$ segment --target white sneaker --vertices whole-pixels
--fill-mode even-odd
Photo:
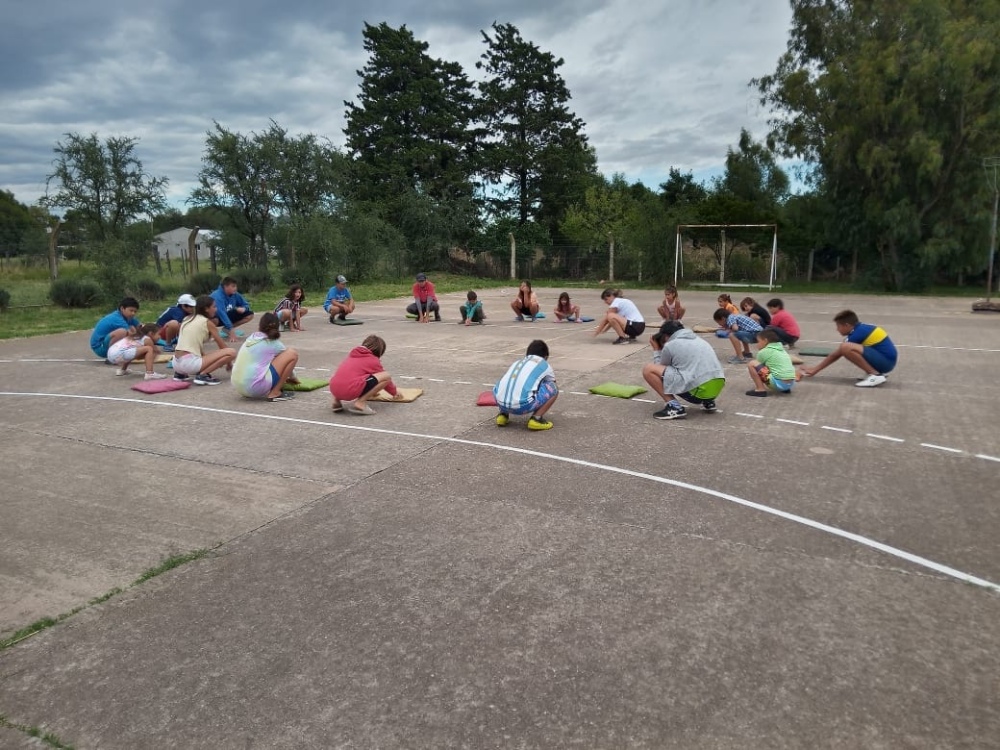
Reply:
[[[127,374],[128,372],[127,368],[119,367],[121,368],[116,369],[115,373],[115,376],[123,376]]]
[[[155,380],[159,380],[166,379],[166,375],[154,372],[150,373],[146,372],[144,376],[144,380],[148,381]]]
[[[879,374],[871,375],[855,383],[855,387],[874,387],[882,384],[886,382],[886,377]]]

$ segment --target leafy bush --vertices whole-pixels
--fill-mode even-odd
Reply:
[[[5,310],[9,306],[10,298],[10,294],[7,290],[0,288],[0,311]]]
[[[244,294],[255,294],[270,289],[273,285],[273,279],[269,270],[265,268],[243,268],[234,270],[229,275],[237,281],[239,291]]]
[[[297,267],[295,268],[283,268],[280,274],[280,279],[283,287],[290,287],[295,284],[306,286],[306,281],[307,273],[302,269]]]
[[[144,301],[149,301],[160,300],[164,298],[164,294],[161,285],[156,281],[152,279],[140,279],[137,283],[137,289],[138,299]]]
[[[219,285],[221,278],[218,274],[210,272],[204,272],[192,275],[188,280],[187,285],[187,292],[196,296],[211,294]]]
[[[102,293],[101,287],[96,283],[88,279],[61,278],[52,283],[49,293],[51,300],[57,305],[69,308],[85,308],[93,306],[101,301]]]

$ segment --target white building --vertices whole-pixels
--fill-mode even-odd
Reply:
[[[193,229],[181,227],[170,231],[162,233],[154,237],[153,243],[162,259],[166,259],[168,251],[171,260],[178,259],[187,253],[188,239]],[[218,239],[219,233],[213,230],[201,229],[198,233],[195,248],[199,260],[209,260],[211,256],[211,247]]]

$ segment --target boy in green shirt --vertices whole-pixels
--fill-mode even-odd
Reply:
[[[798,376],[789,355],[782,346],[777,333],[772,329],[765,329],[757,333],[757,343],[760,348],[756,358],[748,362],[748,370],[755,387],[747,391],[745,395],[757,397],[766,397],[769,389],[782,393],[789,393],[797,380]]]

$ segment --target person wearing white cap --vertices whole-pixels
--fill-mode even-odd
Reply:
[[[351,313],[355,310],[355,302],[350,291],[347,287],[347,279],[342,275],[337,275],[335,286],[332,286],[328,292],[324,305],[324,310],[329,314],[331,324],[335,319],[346,320],[347,315]]]
[[[178,297],[177,304],[166,309],[155,322],[158,327],[157,338],[162,341],[161,348],[164,352],[173,352],[176,345],[181,321],[186,317],[193,314],[195,310],[196,300],[191,294],[184,293]]]

